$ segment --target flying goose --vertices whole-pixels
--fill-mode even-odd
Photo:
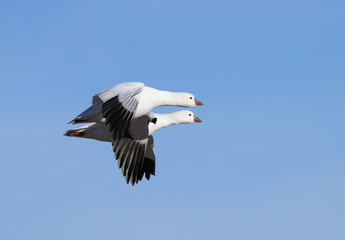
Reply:
[[[69,123],[77,124],[78,123],[103,122],[108,126],[114,141],[125,136],[133,119],[136,119],[150,113],[152,109],[162,106],[170,106],[193,107],[203,105],[203,103],[196,99],[191,93],[162,91],[146,86],[142,83],[138,82],[127,82],[116,85],[97,94],[93,97],[92,106],[79,115]],[[150,121],[155,122],[154,117],[150,116]]]
[[[151,113],[135,119],[131,123],[127,135],[123,138],[113,141],[109,128],[104,124],[106,123],[98,122],[88,123],[78,128],[70,130],[65,133],[66,136],[88,138],[108,142],[112,142],[115,156],[118,160],[119,168],[122,168],[122,172],[125,177],[127,183],[131,182],[132,186],[142,180],[143,174],[149,180],[151,175],[155,175],[155,162],[154,143],[152,135],[155,132],[161,129],[174,124],[185,124],[197,122],[203,122],[190,111],[183,110],[174,113],[166,114],[161,114]],[[150,119],[153,114],[156,120],[154,124]]]

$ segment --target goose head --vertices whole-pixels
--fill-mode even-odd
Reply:
[[[197,99],[196,99],[194,95],[189,93],[185,93],[181,92],[183,93],[178,93],[180,102],[181,103],[180,105],[184,107],[192,107],[204,105],[202,102]]]
[[[177,112],[176,111],[175,116],[176,122],[179,124],[185,124],[196,123],[200,123],[203,121],[197,117],[193,112],[186,110],[182,110]]]

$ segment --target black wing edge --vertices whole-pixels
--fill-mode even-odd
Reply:
[[[115,157],[118,161],[119,168],[122,168],[122,174],[125,176],[127,185],[130,181],[133,186],[142,180],[144,174],[149,181],[151,175],[155,175],[155,158],[153,150],[153,139],[151,135],[146,139],[139,141],[132,139],[129,133],[129,128],[134,115],[134,113],[126,109],[119,100],[118,96],[110,99],[103,104],[102,109],[103,117],[106,118],[106,124],[108,126],[112,136],[113,142],[112,144]],[[133,101],[132,104],[136,104]]]
[[[132,119],[134,115],[134,112],[132,112],[126,109],[119,100],[118,96],[115,97],[110,99],[103,104],[102,109],[103,116],[106,120],[106,125],[108,125],[110,131],[113,139],[117,139],[125,137],[126,133],[127,133]]]
[[[151,175],[155,175],[155,160],[146,157],[146,149],[151,146],[147,146],[148,139],[137,141],[132,139],[126,138],[122,138],[120,139],[116,139],[113,143],[113,149],[115,157],[118,161],[118,165],[121,170],[122,168],[122,173],[128,185],[129,181],[133,186],[143,179],[144,174],[149,181]]]
[[[145,158],[144,161],[142,170],[139,175],[139,181],[141,181],[145,173],[145,175],[146,179],[149,180],[151,175],[155,176],[155,160],[149,158]]]

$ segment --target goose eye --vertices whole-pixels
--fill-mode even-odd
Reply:
[[[188,115],[191,116],[191,114]]]
[[[190,99],[193,99],[193,97],[190,97]]]

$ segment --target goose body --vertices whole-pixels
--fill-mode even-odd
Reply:
[[[66,136],[71,136],[91,139],[108,142],[113,142],[113,146],[115,155],[118,160],[119,167],[122,168],[122,173],[126,178],[127,184],[130,180],[133,185],[139,181],[140,181],[145,173],[146,178],[149,180],[151,175],[155,175],[155,164],[154,143],[152,134],[157,131],[168,126],[176,124],[185,124],[197,122],[201,122],[202,121],[189,111],[184,110],[173,113],[167,114],[153,114],[156,118],[156,123],[149,122],[151,114],[148,114],[138,118],[134,119],[129,129],[128,136],[114,142],[108,127],[103,123],[88,123],[78,128],[70,130],[65,133]],[[140,158],[141,155],[145,157]]]
[[[127,182],[131,181],[132,185],[142,178],[144,172],[149,179],[150,174],[154,174],[154,158],[152,133],[168,125],[180,123],[181,122],[173,122],[180,119],[177,115],[182,114],[181,111],[173,114],[169,117],[157,114],[157,115],[151,113],[151,109],[162,106],[170,106],[193,107],[204,104],[198,100],[190,93],[162,91],[146,86],[142,83],[138,82],[129,82],[116,85],[101,92],[93,96],[92,105],[70,122],[74,124],[81,123],[88,123],[79,128],[66,132],[66,136],[74,136],[94,139],[108,142],[112,142],[113,150]],[[191,120],[192,113],[188,113]]]
[[[191,93],[162,91],[146,86],[142,83],[138,82],[129,82],[116,85],[97,94],[93,97],[92,106],[90,107],[70,122],[74,124],[80,123],[99,122],[104,122],[108,125],[110,125],[111,131],[115,135],[123,136],[123,131],[120,130],[127,129],[131,120],[148,114],[153,109],[162,106],[170,106],[193,107],[203,105],[203,103],[197,100]]]

